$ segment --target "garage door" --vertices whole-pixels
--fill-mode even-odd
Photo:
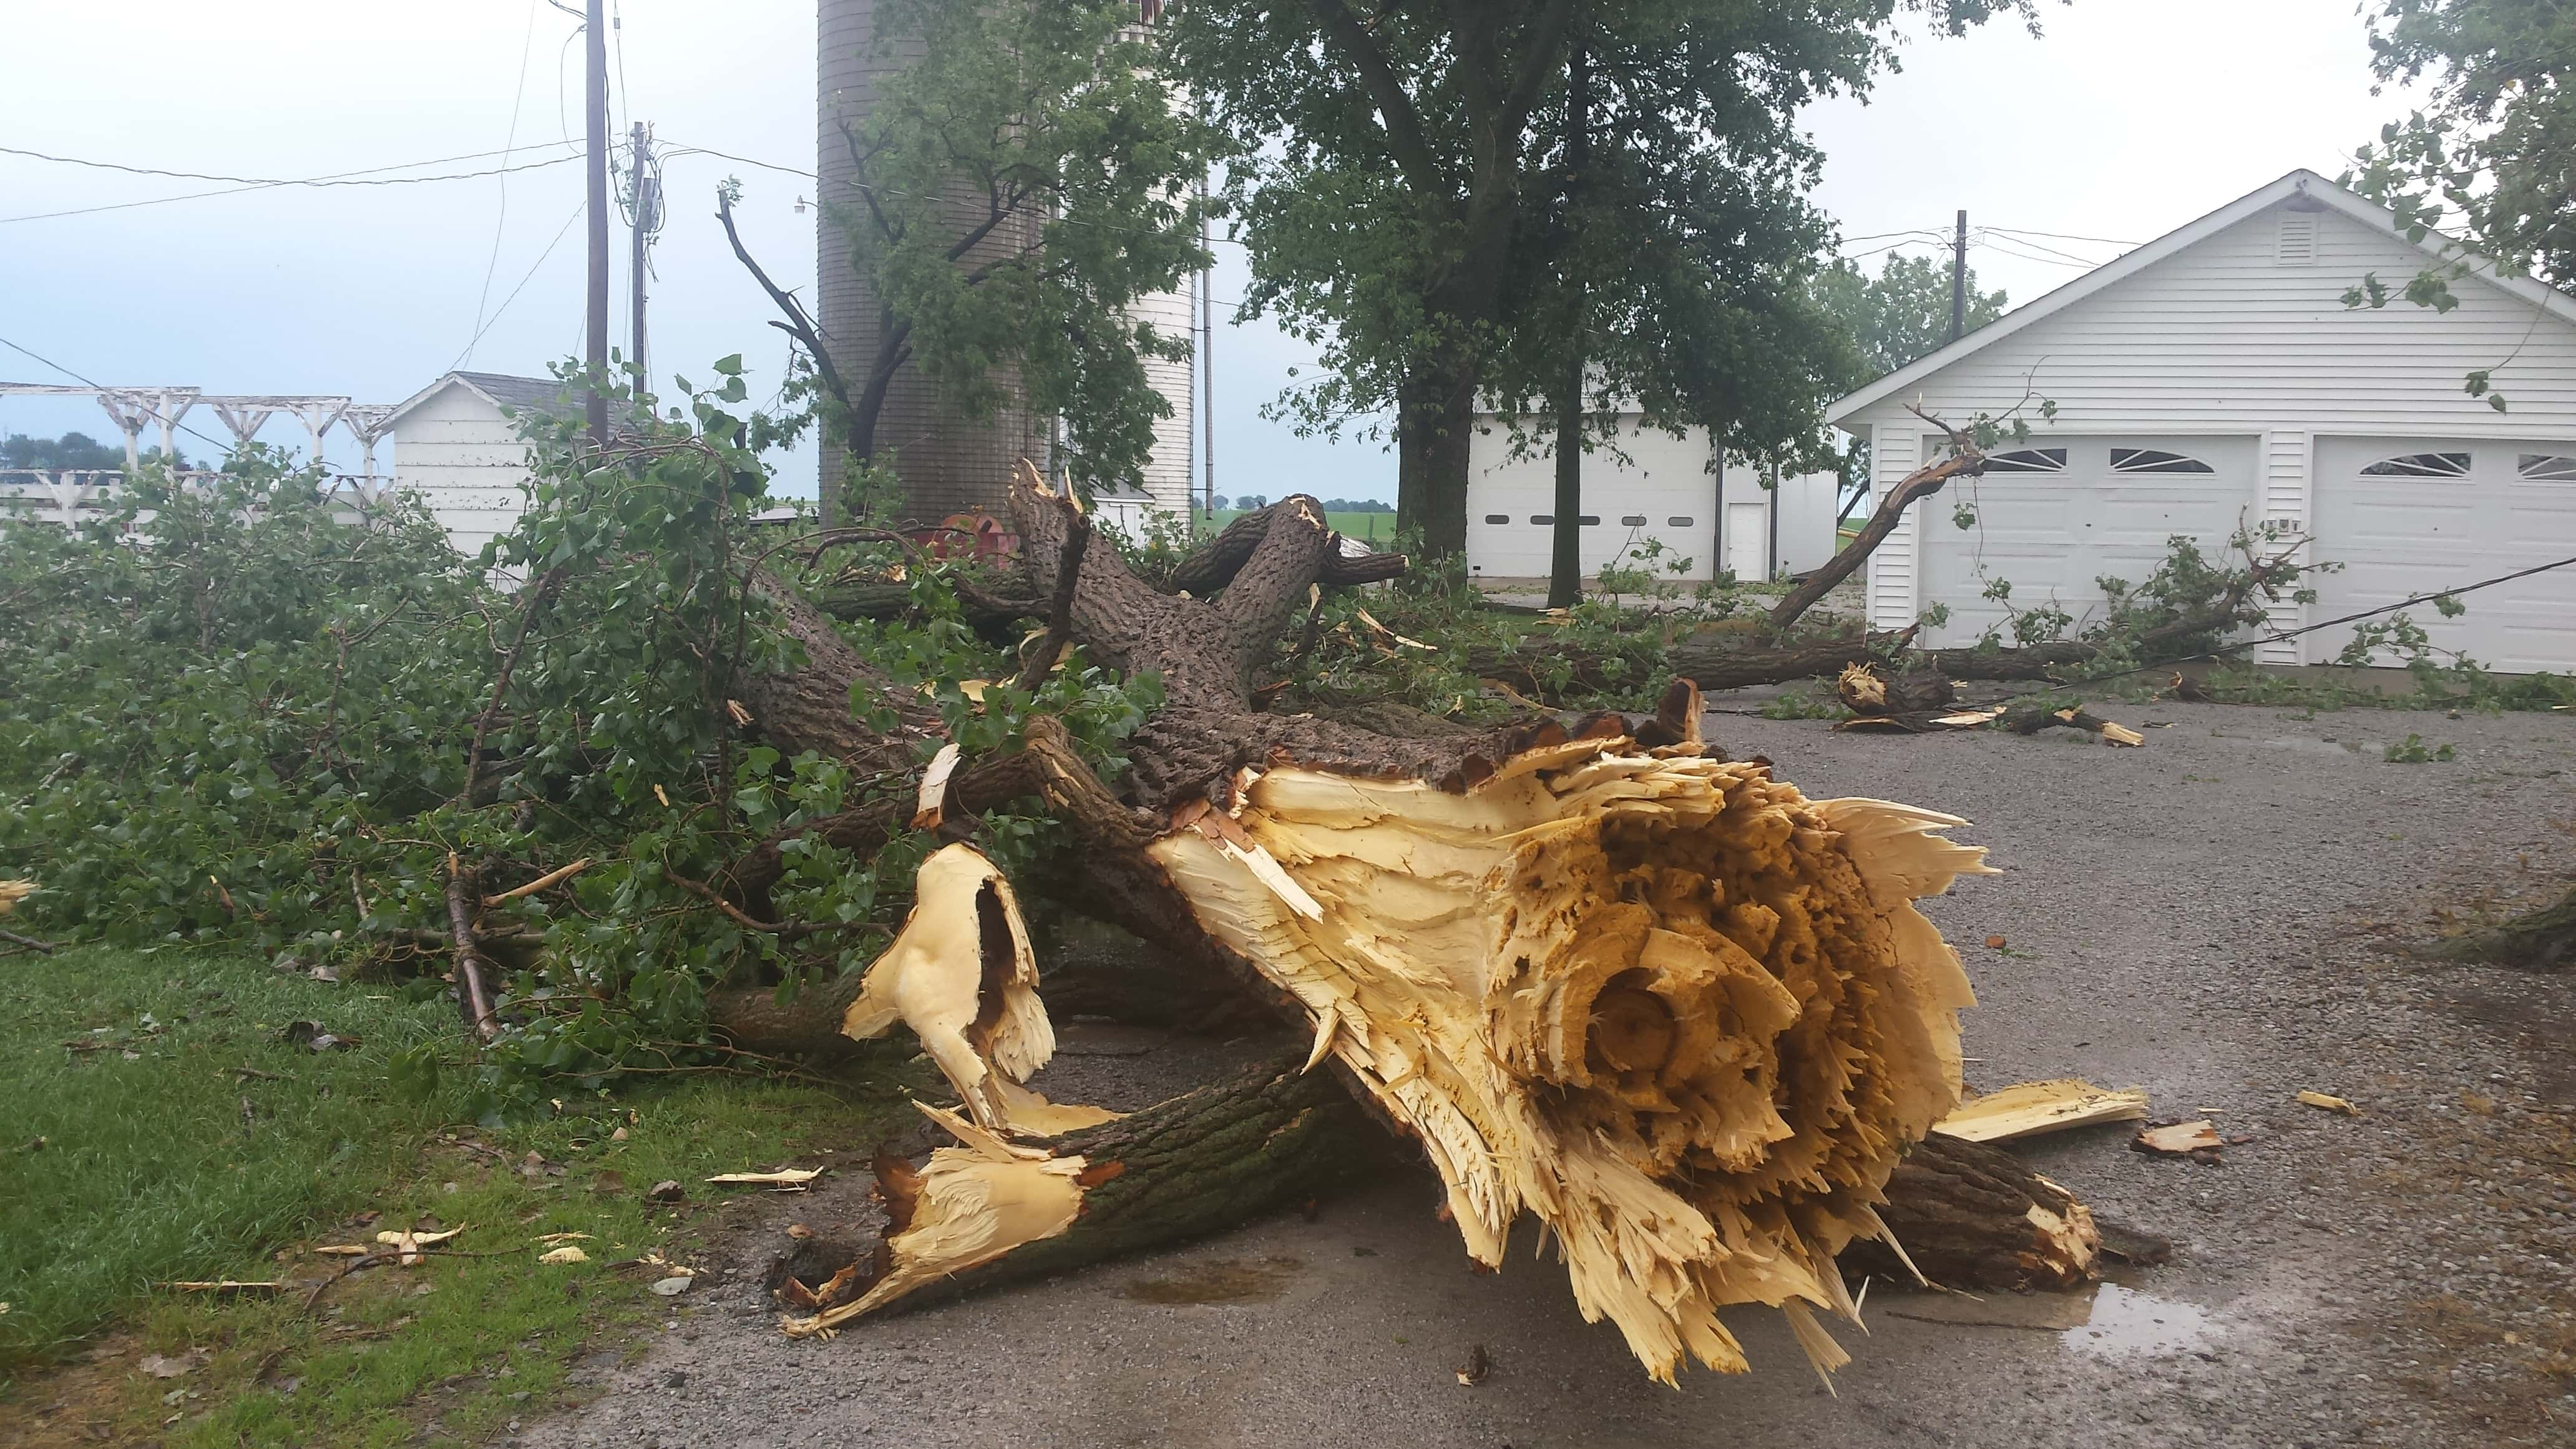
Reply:
[[[2319,579],[2311,619],[2324,620],[2576,555],[2576,440],[2511,442],[2386,438],[2320,439],[2314,490],[2316,558],[2345,567]],[[2503,672],[2576,672],[2576,569],[2565,569],[2479,591],[2462,598],[2466,614],[2446,621],[2430,606],[2407,610],[2441,649],[2461,651],[2484,667]],[[2312,662],[2332,660],[2352,635],[2340,627],[2314,635],[2305,657]]]
[[[2106,597],[2097,581],[2107,576],[2138,584],[2156,570],[2175,535],[2192,537],[2213,559],[2224,555],[2237,528],[2254,517],[2255,440],[2250,437],[2050,437],[1995,451],[1984,477],[1953,484],[1925,504],[1916,524],[1923,538],[1924,601],[1946,605],[1949,621],[1933,635],[1937,644],[1970,644],[1991,627],[2002,627],[2004,643],[2013,642],[2004,605],[1985,596],[1995,580],[2009,581],[2011,605],[2022,610],[2052,602],[2082,624],[2098,616]],[[1939,439],[1926,437],[1924,457],[1939,456]]]

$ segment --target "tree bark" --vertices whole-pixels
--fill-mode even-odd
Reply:
[[[1079,1159],[1095,1185],[1082,1189],[1079,1214],[1062,1234],[1029,1242],[996,1259],[934,1278],[878,1307],[915,1306],[1152,1250],[1239,1226],[1270,1210],[1330,1193],[1387,1156],[1387,1143],[1325,1070],[1302,1071],[1299,1053],[1289,1053],[1113,1122],[1047,1141],[1045,1151],[1056,1160]],[[1945,1288],[1982,1291],[2048,1291],[2074,1288],[2098,1278],[2101,1239],[2086,1208],[2003,1150],[1934,1134],[1899,1163],[1880,1213],[1924,1277]],[[840,1296],[853,1302],[894,1266],[894,1237],[911,1225],[920,1168],[909,1159],[880,1159],[877,1183],[894,1212],[887,1234],[860,1250],[861,1269]],[[1910,1280],[1903,1261],[1880,1243],[1866,1241],[1844,1253],[1847,1270]]]
[[[2481,961],[2495,964],[2541,970],[2562,969],[2576,962],[2576,890],[2554,904],[2510,919],[2498,925],[2443,943],[2438,953],[2451,959]]]
[[[1894,1170],[1880,1214],[1914,1266],[1935,1285],[1956,1289],[1995,1291],[2059,1291],[2097,1279],[2101,1237],[2088,1210],[2053,1183],[2031,1171],[2006,1150],[1934,1133],[1915,1146]],[[1912,1277],[1895,1253],[1876,1241],[1861,1241],[1842,1255],[1846,1266],[1904,1281]]]
[[[1398,528],[1419,529],[1426,555],[1437,560],[1465,553],[1467,496],[1478,370],[1463,347],[1451,347],[1417,360],[1408,370],[1399,402],[1398,431],[1399,475]]]

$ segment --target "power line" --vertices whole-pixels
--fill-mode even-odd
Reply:
[[[479,338],[482,334],[490,284],[497,268],[497,259],[506,226],[507,208],[507,183],[505,175],[499,182],[500,188],[494,235],[487,257],[487,267],[479,289],[473,336]],[[528,19],[523,35],[522,54],[514,97],[513,110],[503,154],[515,149],[515,136],[523,108],[526,73],[533,40],[533,31],[537,16],[538,0],[530,0]],[[470,358],[473,345],[470,341],[459,365]]]
[[[4,337],[0,337],[0,346],[5,346],[88,387],[104,393],[118,391],[20,345]],[[185,432],[215,448],[222,449],[228,446],[180,421],[162,419],[156,410],[151,413],[154,420],[167,422],[178,431]]]
[[[400,184],[411,179],[427,180],[444,178],[394,178],[377,181],[345,180],[388,172],[510,154],[508,149],[465,154],[300,179],[264,178],[173,170],[52,154],[23,148],[0,146],[0,154],[16,155],[44,161],[151,176],[232,183],[258,187],[291,186]]]
[[[302,179],[263,180],[220,190],[0,218],[0,225],[93,214],[286,187],[387,186],[440,182],[503,175],[553,166],[580,158],[569,155],[528,163],[465,172],[406,177],[384,177],[379,173],[441,163],[429,161]],[[128,170],[135,169],[103,163],[74,162],[85,165],[106,165],[109,169]],[[485,151],[474,156],[489,156],[503,153]],[[445,161],[473,159],[469,157],[449,157]],[[42,157],[50,161],[70,158]]]
[[[2092,269],[2102,264],[2060,256],[2046,256],[2020,251],[1989,238],[1971,240],[1970,246],[1997,251],[2003,255],[2026,261],[2050,265]]]
[[[1985,230],[2003,232],[2008,235],[2041,237],[2056,240],[2071,240],[2134,248],[2146,244],[2133,240],[2074,235],[2022,229],[2013,229],[1988,226]]]
[[[568,233],[572,225],[583,217],[587,209],[586,201],[576,206],[558,232],[498,308],[494,309],[489,319],[483,322],[449,370],[460,366],[479,341],[500,319]]]
[[[2128,676],[2169,669],[2178,664],[2216,661],[2234,653],[2349,624],[2547,572],[2576,565],[2576,557],[2569,557],[2467,584],[2417,596],[2332,619],[2224,645],[2208,651],[2107,673],[2063,681],[2065,685],[2087,685]]]

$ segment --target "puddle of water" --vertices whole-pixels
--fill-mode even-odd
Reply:
[[[1123,1296],[1138,1301],[1167,1305],[1265,1301],[1279,1297],[1304,1264],[1295,1257],[1273,1257],[1258,1260],[1214,1259],[1178,1265],[1169,1276],[1131,1281],[1122,1290]]]
[[[2195,1350],[2219,1335],[2223,1328],[2207,1310],[2189,1303],[2160,1298],[2114,1282],[2100,1283],[2093,1293],[2054,1293],[1965,1295],[1907,1294],[1891,1299],[1882,1311],[1892,1316],[1920,1321],[2056,1334],[2068,1348],[2104,1356],[2156,1355]]]
[[[2112,1283],[2099,1284],[2086,1323],[2064,1329],[2060,1336],[2068,1347],[2092,1353],[2117,1356],[2178,1353],[2199,1348],[2219,1334],[2219,1326],[2207,1310],[2189,1303],[2163,1299]]]

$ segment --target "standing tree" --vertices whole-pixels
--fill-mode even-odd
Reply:
[[[1671,0],[1615,8],[1574,0],[1455,0],[1423,5],[1356,5],[1350,0],[1311,0],[1301,5],[1215,0],[1178,9],[1173,35],[1183,70],[1254,161],[1232,172],[1230,198],[1246,221],[1253,277],[1249,306],[1277,310],[1293,333],[1323,346],[1329,375],[1285,402],[1308,425],[1328,428],[1393,408],[1397,422],[1400,522],[1420,528],[1431,554],[1464,549],[1470,424],[1499,348],[1533,319],[1513,292],[1514,250],[1549,190],[1547,173],[1558,164],[1539,141],[1544,103],[1565,78],[1576,34],[1602,59],[1601,135],[1615,106],[1629,135],[1668,154],[1697,146],[1733,155],[1743,139],[1791,131],[1797,110],[1820,95],[1860,91],[1890,58],[1896,17],[1916,13],[1955,34],[2001,11],[2033,15],[2036,0],[1766,0],[1720,8]],[[1608,57],[1660,45],[1664,62],[1614,79]]]
[[[1558,478],[1554,602],[1571,603],[1575,592],[1582,453],[1614,442],[1617,420],[1631,410],[1669,431],[1705,427],[1718,454],[1800,464],[1821,444],[1820,409],[1852,371],[1848,342],[1815,300],[1814,276],[1831,234],[1828,222],[1805,199],[1818,179],[1821,157],[1781,110],[1745,114],[1720,136],[1673,129],[1640,98],[1724,89],[1737,52],[1689,43],[1689,30],[1632,24],[1578,47],[1569,63],[1562,127],[1540,138],[1557,163],[1515,250],[1509,300],[1523,322],[1500,338],[1485,370],[1484,391],[1501,413],[1514,417],[1544,411],[1552,421]]]
[[[1854,389],[1905,366],[1947,344],[1953,311],[1953,280],[1948,269],[1928,258],[1889,254],[1874,279],[1850,261],[1839,261],[1818,278],[1820,302],[1848,335],[1856,352],[1852,370],[1843,380],[1844,390]],[[1867,443],[1856,441],[1839,463],[1841,479],[1838,517],[1848,517],[1868,497]],[[1967,329],[1971,332],[2000,318],[2010,305],[2005,291],[1982,292],[1972,267],[1964,275]]]
[[[867,116],[840,127],[856,179],[849,194],[822,197],[881,310],[870,355],[833,357],[806,307],[765,275],[735,238],[735,249],[785,315],[779,324],[812,357],[830,438],[864,467],[887,447],[878,421],[898,369],[923,370],[965,415],[989,415],[1016,381],[1031,411],[1067,420],[1064,454],[1071,478],[1086,487],[1137,481],[1151,447],[1153,425],[1171,406],[1146,380],[1145,358],[1186,358],[1190,341],[1135,317],[1135,304],[1205,265],[1196,184],[1218,152],[1219,136],[1175,102],[1175,78],[1135,27],[1135,5],[1114,0],[891,0],[879,10],[879,46],[918,56],[884,80]],[[719,210],[732,237],[729,193]]]
[[[2570,166],[2576,164],[2576,105],[2562,81],[2576,64],[2576,11],[2557,0],[2372,0],[2368,24],[2374,72],[2382,82],[2430,82],[2424,107],[2382,128],[2378,144],[2361,146],[2341,183],[2390,208],[2413,242],[2443,234],[2460,240],[2449,261],[2424,268],[2395,294],[2373,273],[2345,296],[2347,306],[2384,307],[2393,295],[2444,312],[2456,305],[2448,284],[2481,269],[2505,276],[2533,276],[2558,287],[2576,279],[2576,197],[2569,188]],[[2492,368],[2469,373],[2465,389],[2503,412],[2507,401],[2490,390]]]

